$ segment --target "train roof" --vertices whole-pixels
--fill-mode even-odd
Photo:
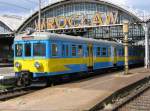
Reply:
[[[30,35],[24,34],[17,35],[15,38],[15,41],[19,41],[24,40],[23,38],[32,37],[32,39],[25,39],[27,40],[52,40],[56,41],[54,40],[65,41],[75,42],[82,43],[95,43],[100,44],[98,43],[105,44],[103,43],[108,44],[119,45],[123,45],[121,43],[113,42],[114,41],[99,40],[94,39],[90,38],[85,38],[78,36],[73,36],[62,34],[58,34],[47,32],[34,32],[34,33]]]

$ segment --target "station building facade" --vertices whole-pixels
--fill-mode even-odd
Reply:
[[[130,12],[118,6],[108,2],[99,0],[60,0],[58,1],[53,3],[45,7],[41,10],[41,30],[53,32],[58,33],[62,33],[76,35],[93,38],[101,38],[99,39],[106,38],[120,38],[123,36],[122,27],[124,20],[128,20],[131,23],[138,23],[142,21],[136,16]],[[29,28],[39,29],[38,28],[38,11],[31,16],[18,28],[17,33],[20,33],[24,31]],[[144,32],[142,26],[136,25],[130,26],[130,30],[129,34],[132,39],[136,38],[140,39],[144,36]]]

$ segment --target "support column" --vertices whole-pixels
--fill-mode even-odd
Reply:
[[[144,24],[145,36],[145,67],[147,70],[150,66],[149,59],[149,36],[148,31],[149,27],[147,23]]]
[[[124,52],[125,56],[124,54],[125,58],[125,70],[124,74],[128,74],[129,69],[128,62],[129,61],[128,58],[128,38],[129,26],[129,22],[128,21],[124,21],[123,27],[124,39],[124,50],[125,54]]]

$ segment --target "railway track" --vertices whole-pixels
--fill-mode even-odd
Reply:
[[[148,89],[143,92],[138,94],[138,96],[136,96],[129,101],[125,104],[115,109],[115,110],[120,111],[150,111],[150,88]]]
[[[132,85],[118,91],[109,97],[105,99],[105,100],[93,107],[90,111],[150,111],[150,77],[146,78],[133,84]]]
[[[150,111],[150,99],[149,101],[150,97],[150,82],[147,82],[149,83],[142,85],[144,86],[138,86],[140,87],[136,89],[129,93],[130,94],[125,97],[119,100],[117,100],[119,101],[115,103],[112,109],[112,111],[127,111],[131,110],[134,111],[132,110],[137,111]]]
[[[6,101],[6,100],[14,98],[20,96],[33,92],[40,89],[40,88],[26,87],[19,87],[17,88],[8,89],[2,90],[0,92],[0,101]]]

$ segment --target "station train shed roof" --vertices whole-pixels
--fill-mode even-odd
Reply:
[[[105,5],[112,7],[124,13],[128,14],[128,15],[133,17],[136,21],[136,22],[140,22],[143,21],[129,10],[122,7],[116,4],[114,4],[105,0],[91,0],[93,1],[89,0],[56,0],[54,1],[47,5],[48,6],[43,7],[41,12],[43,13],[54,7],[64,4],[71,3],[81,3],[79,2],[95,3]],[[38,17],[38,11],[37,11],[34,13],[26,19],[26,20],[16,16],[10,16],[6,15],[0,16],[0,21],[4,24],[10,28],[10,30],[14,32],[15,30],[18,34],[20,32],[28,25]],[[149,22],[150,20],[150,19],[148,20]]]
[[[12,32],[16,31],[21,24],[22,24],[23,20],[21,17],[9,15],[1,15],[0,18],[0,22],[1,22],[9,28],[11,32]]]
[[[133,17],[136,21],[137,22],[141,22],[142,20],[130,11],[129,10],[122,7],[116,4],[114,4],[105,0],[57,0],[53,2],[52,2],[43,8],[42,7],[42,11],[40,12],[44,13],[50,9],[55,7],[61,5],[69,3],[73,3],[71,4],[76,3],[84,2],[89,3],[95,3],[109,6],[114,8],[124,13],[128,14],[128,15]],[[35,18],[36,19],[38,16],[38,11],[37,11],[34,13],[21,24],[17,30],[17,32],[21,32],[25,27],[31,23],[32,20],[33,22]]]

